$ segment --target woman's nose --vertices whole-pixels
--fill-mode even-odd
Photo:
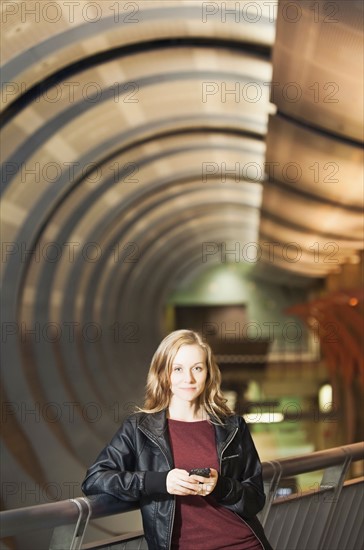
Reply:
[[[189,382],[193,382],[194,380],[193,374],[192,371],[187,371],[185,376],[185,380]]]

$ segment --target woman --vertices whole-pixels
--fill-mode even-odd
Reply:
[[[209,347],[197,333],[187,330],[178,330],[170,334],[162,341],[153,357],[148,376],[144,408],[127,419],[88,471],[82,486],[83,492],[87,495],[106,493],[125,501],[138,502],[141,509],[145,536],[149,550],[263,550],[272,550],[255,515],[263,508],[265,502],[259,457],[244,420],[230,411],[220,391],[220,373]],[[206,472],[189,473],[194,468],[208,468]]]

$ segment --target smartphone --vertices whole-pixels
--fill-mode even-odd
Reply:
[[[194,468],[189,471],[189,475],[197,475],[208,478],[209,476],[210,478],[210,468]]]

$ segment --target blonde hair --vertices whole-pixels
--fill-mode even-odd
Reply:
[[[144,406],[140,411],[149,413],[158,412],[165,409],[169,406],[171,396],[170,387],[170,379],[173,361],[180,347],[184,345],[196,345],[205,351],[206,356],[207,376],[204,391],[200,397],[200,402],[207,414],[219,423],[222,423],[221,418],[234,414],[226,404],[227,400],[223,396],[220,389],[221,379],[221,374],[210,347],[196,331],[182,329],[174,331],[164,338],[158,347],[152,359],[147,379]]]

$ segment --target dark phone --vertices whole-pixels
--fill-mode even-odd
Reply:
[[[189,471],[189,475],[197,475],[208,478],[209,476],[210,478],[210,468],[194,468]]]

